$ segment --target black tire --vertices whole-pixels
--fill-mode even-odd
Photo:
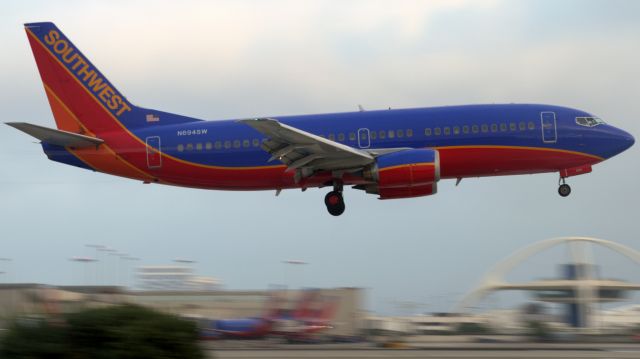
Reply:
[[[336,191],[330,191],[325,197],[325,204],[329,213],[334,216],[340,216],[345,210],[345,205],[343,197],[341,193]]]
[[[563,197],[566,197],[570,195],[571,191],[571,187],[567,184],[563,184],[559,186],[558,191],[559,195]]]
[[[331,215],[335,216],[339,216],[344,213],[345,209],[345,205],[342,201],[339,205],[328,207],[328,210]]]

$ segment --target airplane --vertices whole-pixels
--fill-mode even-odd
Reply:
[[[337,310],[339,303],[339,298],[335,297],[318,296],[314,307],[308,306],[305,310],[301,310],[294,312],[293,317],[277,321],[274,327],[273,333],[286,339],[290,342],[303,342],[312,339],[314,335],[321,331],[333,328],[331,322]]]
[[[345,211],[343,188],[347,186],[373,194],[384,200],[426,196],[436,194],[440,179],[456,179],[456,186],[464,178],[555,172],[559,174],[558,193],[565,198],[572,192],[565,178],[592,172],[592,166],[623,152],[635,143],[632,135],[605,122],[599,117],[581,110],[546,104],[492,104],[367,111],[360,107],[361,111],[293,116],[280,116],[208,121],[136,106],[123,96],[52,22],[25,23],[26,31],[56,124],[57,129],[21,122],[7,124],[39,139],[46,155],[51,160],[82,168],[150,183],[218,190],[275,190],[277,196],[284,189],[332,188],[325,196],[325,204],[330,215],[339,216]]]
[[[306,315],[309,311],[310,306],[318,295],[318,291],[314,289],[303,292],[291,313],[289,315],[283,308],[283,304],[284,300],[280,293],[274,292],[271,294],[266,306],[265,312],[262,316],[256,317],[233,319],[221,319],[212,321],[203,330],[203,337],[206,339],[260,339],[270,335],[282,335],[274,329],[278,323],[285,321],[293,320],[297,321],[300,315]]]
[[[283,299],[279,294],[274,292],[270,295],[265,308],[265,313],[258,317],[231,319],[222,319],[209,321],[201,331],[202,339],[258,339],[263,338],[271,333],[274,321],[281,316],[281,310]]]

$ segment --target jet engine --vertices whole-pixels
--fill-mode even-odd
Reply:
[[[431,149],[411,149],[385,154],[376,158],[376,162],[364,171],[364,178],[375,183],[364,187],[367,193],[378,194],[380,199],[390,199],[425,196],[435,194],[437,190],[437,183],[440,178],[440,167],[438,151]]]

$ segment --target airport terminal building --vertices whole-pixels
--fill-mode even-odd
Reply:
[[[129,291],[122,287],[112,286],[54,286],[39,284],[0,284],[0,328],[4,328],[9,319],[23,315],[47,315],[76,311],[83,308],[108,306],[118,304],[135,304],[155,309],[159,311],[197,320],[209,320],[254,317],[259,317],[265,313],[268,299],[274,294],[274,290],[252,290],[238,291],[226,290],[204,291]],[[330,288],[318,290],[320,295],[336,298],[338,302],[330,327],[322,335],[351,337],[360,335],[364,324],[363,289],[357,288]],[[304,290],[278,290],[276,294],[285,299],[280,305],[282,310],[292,310],[298,298],[304,293]]]

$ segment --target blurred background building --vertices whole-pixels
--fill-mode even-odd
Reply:
[[[192,267],[175,265],[166,265],[164,266],[142,266],[137,268],[137,276],[139,287],[144,290],[161,291],[212,291],[220,289],[221,283],[216,277],[196,276]]]
[[[230,291],[225,290],[197,291],[191,289],[186,291],[170,290],[157,290],[129,291],[124,287],[104,286],[51,286],[39,284],[0,284],[0,328],[4,327],[6,321],[20,315],[43,316],[75,311],[81,308],[94,307],[128,303],[149,307],[162,312],[174,314],[186,318],[209,321],[221,319],[259,317],[264,314],[268,301],[274,294],[274,290]],[[322,334],[333,336],[357,336],[362,327],[365,314],[363,307],[364,291],[359,288],[324,288],[318,290],[319,294],[336,299],[338,304],[329,329]],[[277,295],[286,299],[282,301],[280,310],[287,311],[292,310],[297,298],[304,293],[306,289],[294,290],[281,289]]]
[[[421,313],[420,308],[425,307],[425,303],[405,302],[411,304],[402,316],[385,316],[368,313],[364,305],[366,292],[359,288],[317,288],[323,298],[336,298],[338,304],[325,335],[351,337],[367,333],[422,336],[480,333],[490,333],[502,335],[524,335],[533,323],[543,323],[553,331],[582,334],[608,334],[640,332],[640,305],[629,302],[630,292],[640,289],[640,283],[618,278],[603,278],[592,254],[592,246],[601,246],[640,264],[640,253],[617,243],[593,238],[567,237],[546,240],[530,245],[500,261],[486,274],[475,288],[461,298],[451,313]],[[38,284],[0,284],[0,330],[8,319],[23,315],[44,316],[62,312],[70,312],[87,307],[95,307],[126,303],[136,304],[199,321],[262,317],[269,306],[269,298],[284,298],[277,309],[282,313],[290,312],[305,289],[292,290],[283,287],[266,290],[223,290],[217,278],[197,276],[191,266],[182,262],[178,265],[138,267],[136,271],[138,285],[132,288],[105,285],[57,286]],[[560,273],[557,277],[536,279],[525,281],[506,281],[506,275],[534,254],[547,254],[546,249],[566,245],[569,259],[559,262]],[[528,293],[526,300],[481,311],[478,304],[491,294],[508,290]],[[525,268],[535,277],[543,268]],[[610,303],[618,303],[622,306],[612,307]]]

